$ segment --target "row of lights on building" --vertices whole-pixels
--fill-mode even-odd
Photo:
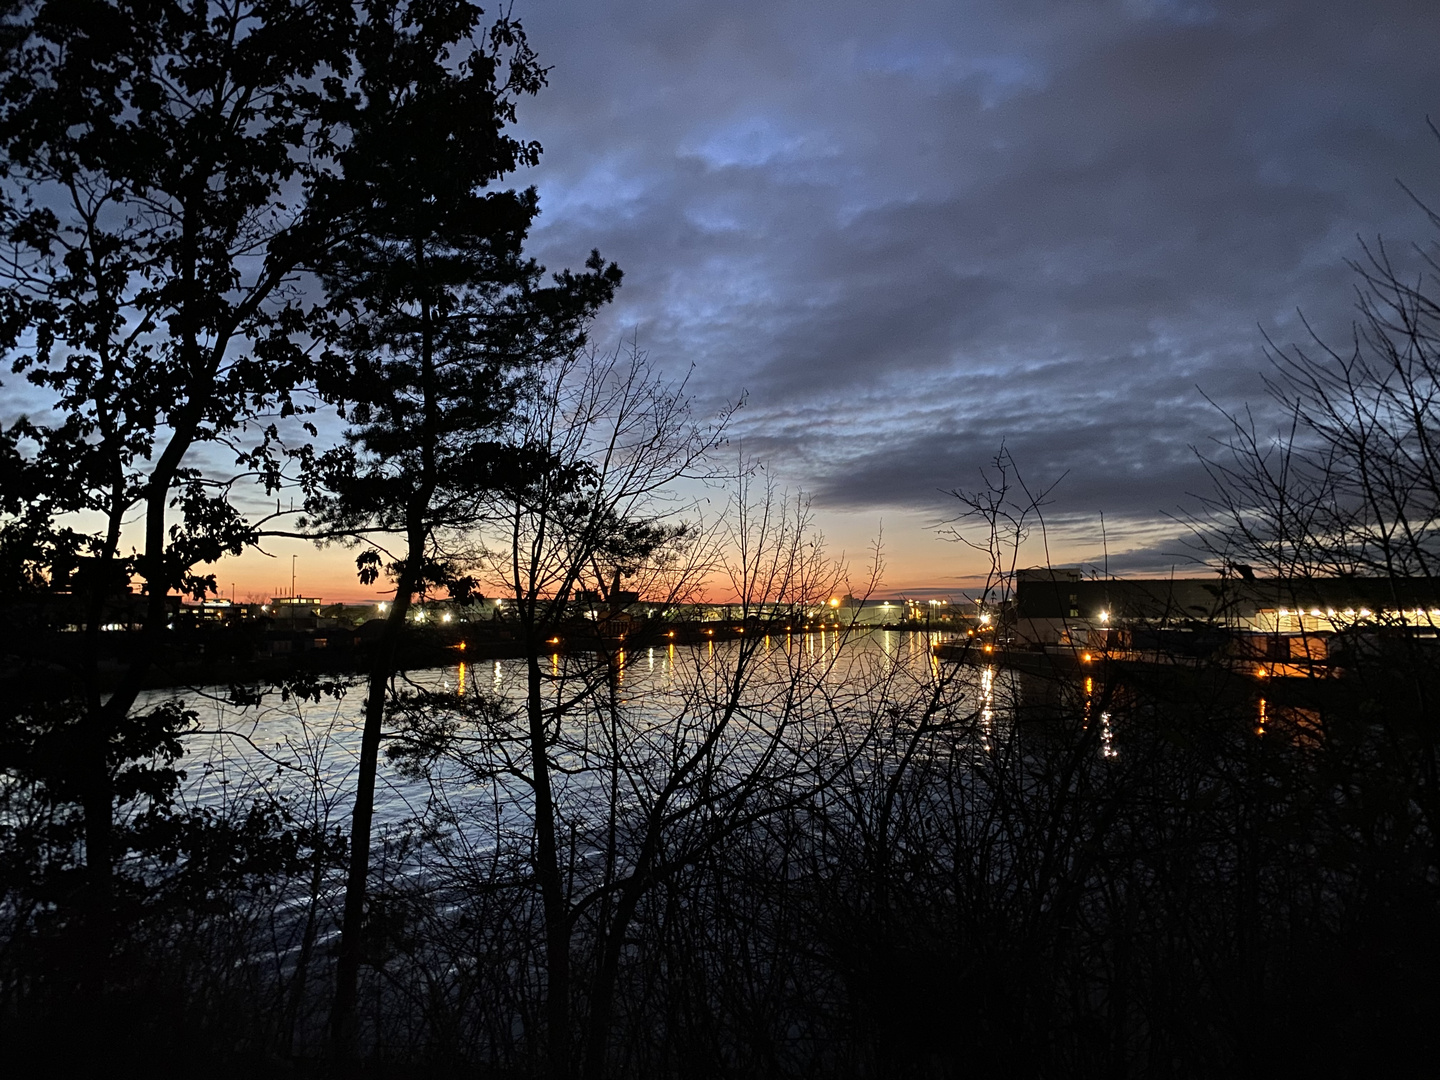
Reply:
[[[1417,608],[1410,611],[1402,610],[1386,610],[1381,612],[1382,617],[1397,617],[1404,618],[1409,614],[1418,619],[1433,619],[1440,618],[1440,608],[1425,609]],[[1323,611],[1323,616],[1332,619],[1339,617],[1349,619],[1358,617],[1362,619],[1371,618],[1374,613],[1368,608],[1353,609],[1349,608],[1339,611],[1333,608],[1328,608]],[[1312,608],[1307,612],[1303,607],[1293,610],[1281,607],[1278,612],[1281,617],[1293,615],[1302,617],[1306,615],[1316,618],[1322,617],[1322,611],[1318,608]]]
[[[1357,617],[1362,619],[1371,618],[1374,613],[1368,608],[1353,609],[1349,608],[1339,611],[1333,608],[1324,609],[1312,608],[1307,611],[1301,607],[1293,610],[1282,606],[1278,611],[1279,616],[1286,617],[1293,615],[1300,617],[1307,615],[1316,618],[1324,617],[1332,619],[1338,618],[1353,619]],[[1427,618],[1432,619],[1440,618],[1440,608],[1424,609],[1417,608],[1410,612],[1403,610],[1388,610],[1382,612],[1382,616],[1398,617],[1403,618],[1410,614],[1417,619]],[[1102,623],[1108,623],[1110,616],[1109,611],[1103,611],[1097,616]],[[981,623],[989,621],[989,615],[981,615]]]

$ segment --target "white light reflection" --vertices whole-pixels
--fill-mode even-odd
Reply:
[[[1113,744],[1113,732],[1110,722],[1110,712],[1102,712],[1100,716],[1101,722],[1101,756],[1105,758],[1113,758],[1118,756],[1118,750]]]
[[[981,710],[980,715],[982,739],[982,748],[987,752],[992,750],[991,737],[993,730],[994,711],[993,707],[994,691],[995,667],[991,665],[984,668],[981,675]]]

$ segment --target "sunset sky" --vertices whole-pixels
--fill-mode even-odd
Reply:
[[[1004,444],[1032,485],[1061,480],[1048,513],[1052,561],[1101,563],[1118,573],[1185,572],[1188,550],[1172,520],[1206,484],[1195,451],[1225,430],[1218,408],[1262,407],[1263,333],[1284,344],[1305,337],[1298,310],[1335,342],[1347,335],[1355,297],[1346,261],[1381,236],[1399,257],[1434,234],[1398,181],[1440,206],[1440,143],[1426,126],[1440,111],[1440,4],[1417,2],[1172,3],[1161,0],[854,3],[524,0],[515,7],[551,72],[549,89],[522,106],[522,132],[545,145],[543,164],[514,181],[538,186],[543,211],[531,250],[552,269],[579,265],[593,246],[625,269],[624,288],[594,334],[602,346],[633,334],[659,365],[690,378],[702,412],[745,395],[730,445],[766,460],[788,486],[810,492],[831,547],[858,565],[883,522],[891,591],[959,594],[982,563],[934,530],[958,508],[946,490],[977,485],[980,467]],[[222,592],[243,596],[289,588],[292,552],[301,593],[360,599],[348,554],[281,545],[219,568]]]

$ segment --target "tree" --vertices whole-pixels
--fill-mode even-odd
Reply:
[[[568,356],[552,365],[517,426],[517,443],[548,466],[500,489],[488,509],[489,579],[499,587],[522,641],[527,670],[523,725],[509,736],[526,765],[519,769],[533,801],[534,876],[541,900],[545,939],[547,1054],[551,1076],[569,1077],[573,1044],[571,1016],[571,942],[577,911],[567,891],[562,868],[561,803],[554,786],[553,756],[560,752],[567,723],[588,705],[597,674],[581,674],[579,694],[549,684],[541,659],[550,653],[549,640],[572,620],[582,593],[590,596],[592,632],[599,633],[599,608],[618,614],[626,606],[618,594],[627,582],[664,608],[689,598],[701,543],[666,504],[669,485],[699,469],[722,429],[692,422],[685,396],[651,374],[642,354],[633,349],[628,360],[591,353]],[[610,658],[602,656],[601,686],[608,680]]]
[[[1368,686],[1416,781],[1412,791],[1432,836],[1440,837],[1440,757],[1437,753],[1437,692],[1426,642],[1437,629],[1434,613],[1440,570],[1440,267],[1436,245],[1413,247],[1410,269],[1402,269],[1381,241],[1350,264],[1357,277],[1358,312],[1347,347],[1334,347],[1314,334],[1311,345],[1268,349],[1271,369],[1265,385],[1288,428],[1272,439],[1261,435],[1253,414],[1227,415],[1231,435],[1219,454],[1204,460],[1214,485],[1195,521],[1197,543],[1214,558],[1299,584],[1314,578],[1371,579],[1389,594],[1385,609],[1363,614],[1358,625],[1348,627],[1342,614],[1332,647]],[[1427,211],[1431,224],[1440,228],[1440,215]]]
[[[230,501],[233,484],[258,477],[270,491],[282,480],[276,419],[305,411],[298,391],[311,374],[311,343],[323,334],[323,316],[295,289],[296,274],[324,257],[334,226],[313,197],[344,135],[335,111],[351,61],[355,10],[347,0],[243,0],[234,3],[118,2],[11,4],[4,28],[5,72],[0,78],[0,151],[6,244],[3,311],[19,345],[14,365],[47,399],[48,410],[17,422],[5,438],[25,468],[7,474],[3,529],[10,584],[78,605],[79,647],[61,660],[66,670],[59,731],[74,743],[65,759],[83,808],[87,922],[93,938],[84,968],[93,982],[105,971],[114,868],[126,842],[115,835],[116,768],[146,759],[173,739],[183,711],[139,722],[130,715],[164,637],[172,592],[203,596],[216,588],[203,566],[254,541],[257,528]],[[135,578],[144,590],[142,625],[117,686],[108,694],[100,675],[104,614]],[[208,463],[232,454],[238,474],[213,471]],[[127,553],[128,523],[138,517],[138,549]],[[23,706],[6,719],[24,726]]]
[[[718,474],[710,460],[724,427],[695,421],[682,388],[657,375],[635,348],[604,355],[589,352],[554,362],[518,417],[517,443],[550,467],[518,476],[487,501],[480,533],[485,549],[480,581],[498,590],[523,654],[523,689],[512,698],[481,694],[417,694],[405,703],[395,754],[423,774],[445,757],[492,791],[495,819],[524,822],[501,834],[501,868],[479,872],[523,883],[536,895],[538,968],[544,972],[544,1056],[548,1075],[601,1077],[611,1069],[610,1043],[637,915],[654,890],[765,818],[810,797],[851,760],[843,742],[831,738],[842,719],[821,684],[837,656],[789,647],[788,631],[826,602],[839,578],[810,529],[803,500],[790,504],[768,487],[756,498],[746,477],[728,513],[709,525],[677,486]],[[688,624],[680,612],[704,590],[728,590],[730,622]],[[667,657],[669,687],[648,686],[640,664],[648,649]]]
[[[1435,433],[1440,421],[1440,267],[1435,248],[1416,248],[1414,277],[1399,268],[1381,241],[1351,265],[1357,276],[1358,315],[1349,344],[1340,349],[1313,335],[1311,345],[1268,349],[1271,368],[1265,386],[1289,428],[1272,439],[1261,435],[1252,414],[1227,415],[1232,435],[1222,454],[1205,460],[1214,486],[1204,503],[1208,517],[1199,523],[1202,547],[1220,559],[1248,558],[1257,570],[1288,578],[1320,575],[1440,578],[1440,450]]]
[[[505,430],[534,366],[581,348],[589,319],[612,297],[621,273],[593,252],[583,273],[562,272],[544,286],[542,268],[523,254],[523,243],[539,207],[535,191],[491,191],[490,185],[538,157],[539,147],[508,135],[517,96],[536,93],[544,76],[519,24],[502,16],[476,41],[480,8],[464,2],[417,5],[395,0],[366,2],[355,45],[358,66],[351,143],[341,154],[332,202],[349,227],[323,274],[327,293],[346,317],[336,342],[341,362],[320,385],[350,423],[344,445],[315,458],[310,476],[309,523],[321,536],[364,541],[357,563],[365,584],[388,572],[396,589],[371,663],[354,808],[332,1027],[335,1053],[344,1058],[357,1049],[356,999],[365,915],[376,769],[389,688],[398,668],[397,650],[412,600],[429,588],[455,586],[464,575],[449,546],[457,532],[471,527],[484,493],[547,464],[504,443]]]
[[[1302,938],[1313,952],[1302,959],[1328,973],[1351,963],[1356,949],[1387,970],[1387,985],[1356,988],[1320,982],[1304,991],[1322,997],[1335,1017],[1383,1013],[1404,1018],[1410,1001],[1433,990],[1433,919],[1440,901],[1433,884],[1440,864],[1440,729],[1434,656],[1440,574],[1440,254],[1433,239],[1398,254],[1378,240],[1352,262],[1358,303],[1348,339],[1339,344],[1312,331],[1309,343],[1280,348],[1268,340],[1266,386],[1274,409],[1261,420],[1249,410],[1225,415],[1229,436],[1204,461],[1212,483],[1192,521],[1197,546],[1217,563],[1292,584],[1300,596],[1312,580],[1341,579],[1374,598],[1371,609],[1327,613],[1328,656],[1340,677],[1274,696],[1275,728],[1291,713],[1299,763],[1290,775],[1271,779],[1263,817],[1306,821],[1310,861],[1329,867],[1330,909]],[[1374,1039],[1364,1053],[1417,1043],[1419,1032],[1406,1029],[1398,1039]],[[1278,416],[1280,431],[1266,431],[1269,416]],[[1432,229],[1440,217],[1425,209]]]

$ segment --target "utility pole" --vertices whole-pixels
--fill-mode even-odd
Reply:
[[[296,596],[295,586],[296,576],[296,562],[298,555],[292,554],[292,570],[291,597],[293,600]]]

